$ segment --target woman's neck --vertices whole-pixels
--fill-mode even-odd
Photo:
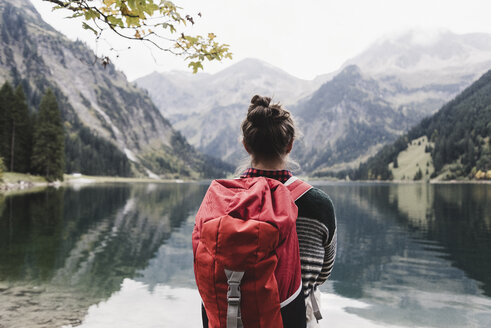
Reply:
[[[282,159],[281,160],[271,161],[252,161],[252,166],[257,169],[264,170],[282,170],[286,169],[286,161]]]

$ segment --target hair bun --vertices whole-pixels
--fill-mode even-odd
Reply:
[[[264,127],[270,125],[274,123],[278,120],[283,118],[281,114],[279,105],[271,105],[271,98],[255,95],[251,100],[251,104],[248,111],[247,118],[254,126],[260,127]]]
[[[255,95],[251,100],[251,104],[255,106],[258,106],[269,107],[271,100],[272,99],[268,97],[264,97],[257,95]]]
[[[249,121],[254,125],[252,126],[260,127],[264,127],[268,125],[269,123],[270,115],[266,112],[270,109],[267,107],[257,106],[252,109],[248,112],[247,119]]]
[[[247,151],[252,155],[253,160],[262,159],[275,159],[282,158],[290,152],[292,142],[295,137],[295,129],[294,124],[289,112],[281,107],[279,103],[271,103],[271,98],[255,95],[251,100],[246,117],[241,125],[243,136],[243,141]]]

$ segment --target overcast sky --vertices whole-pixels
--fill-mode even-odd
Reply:
[[[483,0],[329,0],[249,0],[245,1],[227,0],[177,0],[173,2],[184,8],[184,12],[196,15],[199,11],[202,15],[190,32],[200,34],[214,32],[221,42],[230,44],[235,59],[216,64],[205,64],[205,72],[213,73],[241,60],[250,57],[261,59],[282,69],[295,76],[306,79],[311,79],[318,75],[336,70],[343,62],[364,50],[369,44],[382,37],[396,34],[409,29],[427,30],[446,29],[459,34],[477,32],[491,33],[491,0]],[[183,60],[155,50],[151,52],[146,46],[133,42],[131,49],[127,49],[128,42],[107,36],[96,45],[93,34],[83,30],[79,23],[63,18],[69,14],[60,10],[51,12],[52,5],[41,0],[31,0],[46,21],[72,39],[82,39],[97,52],[109,55],[119,69],[125,72],[130,81],[154,71],[189,70]],[[109,51],[110,47],[118,49],[119,58],[116,58],[116,53]]]

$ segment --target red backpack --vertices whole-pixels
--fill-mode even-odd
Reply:
[[[284,184],[274,179],[261,177],[229,180],[216,180],[212,182],[197,213],[193,236],[194,269],[196,282],[207,314],[209,327],[246,327],[283,328],[280,308],[288,304],[298,296],[302,287],[298,239],[295,225],[298,213],[295,201],[312,187],[308,184],[293,177]]]

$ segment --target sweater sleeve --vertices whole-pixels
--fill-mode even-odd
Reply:
[[[299,216],[297,220],[297,232],[299,240],[302,271],[302,280],[304,292],[307,297],[311,289],[320,285],[326,281],[330,275],[333,267],[336,253],[337,234],[334,207],[329,196],[322,191],[316,188],[312,188],[296,202],[299,210]]]

